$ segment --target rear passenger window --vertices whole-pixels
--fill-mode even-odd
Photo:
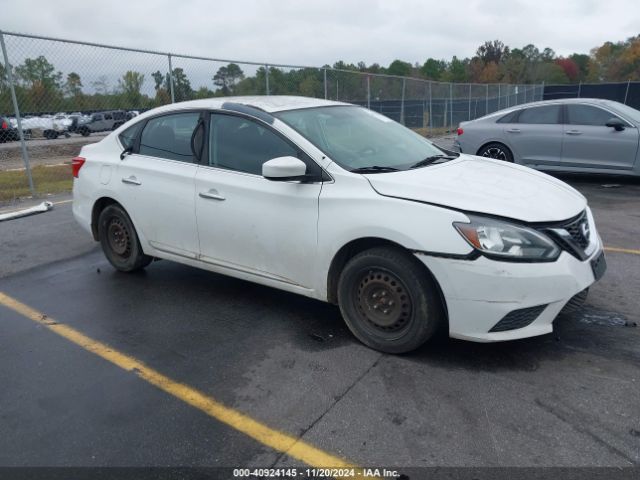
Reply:
[[[568,121],[567,123],[575,125],[605,126],[608,121],[612,118],[618,118],[613,114],[605,110],[593,106],[585,105],[567,105]]]
[[[518,123],[525,124],[560,124],[560,105],[547,105],[549,106],[533,107],[525,109],[519,114]]]
[[[505,115],[498,120],[497,123],[514,123],[516,118],[521,110],[516,110]]]
[[[144,155],[187,162],[195,162],[191,148],[191,138],[194,130],[198,123],[200,113],[183,113],[179,114],[167,115],[151,119],[147,123],[141,135],[139,154]]]
[[[211,166],[258,175],[262,175],[262,166],[267,160],[283,156],[298,156],[295,148],[273,132],[253,121],[240,117],[228,115],[213,114],[211,118],[211,133],[209,162]]]
[[[132,148],[134,144],[138,134],[144,122],[138,122],[130,127],[124,131],[119,135],[119,139],[124,148]]]

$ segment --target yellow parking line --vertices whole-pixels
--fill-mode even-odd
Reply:
[[[604,250],[608,252],[623,253],[631,254],[640,255],[640,250],[636,249],[632,249],[613,247],[604,247]]]
[[[225,406],[213,398],[187,385],[179,383],[147,366],[143,362],[118,351],[107,345],[92,339],[71,327],[60,323],[38,311],[1,292],[0,293],[0,304],[35,322],[88,351],[129,372],[136,374],[140,378],[221,422],[273,449],[301,461],[310,466],[318,468],[355,468],[359,478],[367,478],[361,469],[343,459],[321,450],[291,435],[274,429],[240,412]]]
[[[71,199],[67,200],[66,200],[55,202],[53,202],[53,205],[60,205],[70,203],[74,201]]]

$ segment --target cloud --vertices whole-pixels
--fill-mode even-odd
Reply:
[[[612,0],[606,3],[592,0],[540,0],[535,2],[511,0],[475,0],[457,3],[419,0],[304,0],[235,0],[231,2],[212,2],[204,0],[154,1],[111,0],[107,2],[88,2],[84,0],[11,2],[11,9],[3,8],[3,28],[7,30],[111,44],[215,57],[305,65],[321,65],[341,59],[350,62],[362,61],[387,65],[396,58],[421,63],[428,57],[443,58],[472,56],[482,42],[498,38],[511,47],[520,47],[532,42],[540,48],[551,47],[559,54],[584,53],[608,40],[617,41],[639,33],[640,15],[636,0]]]

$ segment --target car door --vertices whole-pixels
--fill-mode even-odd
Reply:
[[[199,250],[195,219],[194,184],[197,166],[191,147],[191,139],[194,131],[201,123],[201,114],[198,110],[189,112],[166,114],[149,119],[144,125],[131,154],[124,156],[118,167],[117,178],[120,196],[137,229],[141,231],[151,246],[161,251],[188,257],[196,258]],[[137,123],[120,136],[121,142],[126,143],[125,133],[141,124]]]
[[[196,210],[201,260],[220,266],[288,284],[308,288],[311,284],[313,259],[316,253],[319,194],[322,186],[321,182],[278,181],[268,180],[261,175],[263,163],[273,158],[284,156],[295,156],[307,163],[307,174],[312,171],[322,178],[321,168],[294,145],[263,123],[244,116],[212,112],[210,119],[208,150],[208,162],[200,165],[196,178]]]
[[[572,167],[618,169],[631,169],[634,164],[638,146],[638,129],[612,112],[594,105],[582,104],[566,104],[566,121],[564,127],[563,156],[563,166]],[[625,128],[619,131],[606,125],[611,118],[618,118],[625,124]]]
[[[92,131],[100,131],[104,130],[104,123],[105,125],[104,116],[101,114],[94,114],[91,119],[89,126]]]
[[[514,155],[519,163],[530,165],[559,165],[561,161],[563,130],[561,122],[561,104],[552,104],[541,106],[529,107],[521,110],[513,123],[504,123],[503,128],[504,135],[508,144],[512,146]]]

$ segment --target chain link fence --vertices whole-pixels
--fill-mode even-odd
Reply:
[[[300,95],[355,103],[379,112],[426,136],[435,137],[451,134],[461,121],[470,120],[509,106],[542,99],[543,85],[503,85],[439,83],[422,79],[318,67],[285,65],[229,60],[111,46],[14,33],[0,32],[1,54],[0,61],[0,204],[12,202],[21,197],[37,196],[69,190],[71,186],[70,160],[86,144],[98,141],[112,130],[144,111],[165,104],[193,99],[235,95]]]

